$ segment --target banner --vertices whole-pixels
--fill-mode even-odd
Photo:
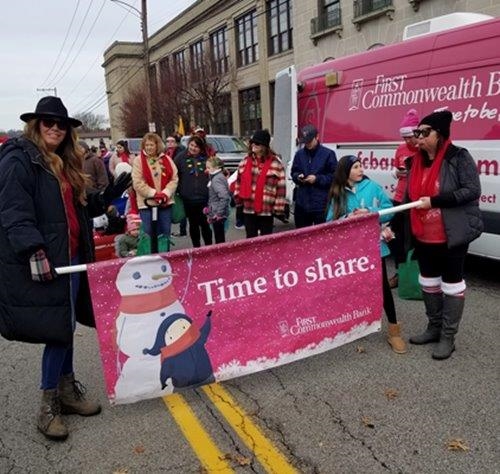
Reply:
[[[195,249],[180,250],[162,254],[98,262],[87,267],[89,277],[107,393],[111,403],[127,403],[181,391],[216,381],[221,381],[290,363],[334,348],[379,330],[382,307],[380,228],[377,214],[276,234]]]

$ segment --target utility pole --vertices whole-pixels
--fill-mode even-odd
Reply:
[[[56,87],[52,88],[37,88],[36,91],[39,92],[53,92],[53,95],[57,97],[57,91]]]
[[[149,70],[149,45],[148,38],[147,15],[147,0],[142,0],[141,9],[141,25],[143,40],[143,55],[146,90],[146,106],[149,132],[156,132],[156,127],[153,121],[152,106],[152,101],[151,82]]]

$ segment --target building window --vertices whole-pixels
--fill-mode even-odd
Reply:
[[[196,125],[202,127],[206,129],[208,128],[209,120],[207,116],[207,109],[206,105],[203,101],[199,100],[194,100],[191,102],[192,112],[192,116]]]
[[[158,97],[159,93],[159,86],[157,73],[156,64],[154,64],[149,66],[149,77],[151,89],[152,99],[156,101]]]
[[[342,28],[340,0],[319,0],[318,5],[318,17],[311,19],[311,37],[313,41],[324,35],[328,32],[336,32],[340,37]]]
[[[354,0],[354,17],[357,17],[369,14],[388,7],[392,6],[392,0]]]
[[[186,81],[186,67],[184,50],[182,50],[173,54],[173,72],[178,83],[185,85]]]
[[[212,58],[212,62],[214,69],[215,74],[223,75],[227,73],[229,68],[228,39],[227,41],[226,27],[223,27],[210,35],[211,52]]]
[[[231,93],[220,95],[217,99],[217,106],[216,108],[217,112],[214,118],[214,128],[213,133],[220,134],[233,135],[232,119],[231,98]]]
[[[163,58],[162,58],[159,63],[160,79],[160,87],[162,91],[167,88],[168,88],[168,83],[171,82],[170,58],[168,56]]]
[[[240,106],[241,134],[244,136],[250,137],[254,131],[262,128],[260,93],[260,88],[258,87],[253,88],[240,91],[239,96]]]
[[[341,24],[341,17],[340,0],[322,0],[322,6],[321,15],[323,19],[324,23],[325,29],[331,28],[337,26]]]
[[[201,40],[190,46],[190,50],[191,80],[194,82],[198,82],[201,78],[203,74],[203,41]]]
[[[239,18],[235,21],[238,66],[243,66],[257,62],[259,58],[258,49],[257,18],[256,10],[255,10]]]
[[[273,55],[292,49],[293,45],[292,40],[292,20],[293,16],[292,7],[292,2],[289,0],[272,0],[267,3],[268,19],[269,43],[269,56]]]

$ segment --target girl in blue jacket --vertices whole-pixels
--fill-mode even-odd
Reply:
[[[360,215],[370,212],[376,212],[382,209],[389,208],[394,205],[381,186],[364,175],[363,167],[359,159],[352,154],[341,158],[338,163],[329,195],[327,214],[326,220],[328,221]],[[388,279],[385,259],[390,253],[385,238],[381,238],[381,243],[383,294],[383,305],[388,321],[388,341],[394,352],[401,354],[407,351],[406,345],[400,334],[400,326],[397,321],[394,302]],[[379,217],[382,224],[390,221],[394,215],[391,214]],[[383,235],[389,230],[384,229]]]

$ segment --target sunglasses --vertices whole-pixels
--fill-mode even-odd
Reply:
[[[426,128],[424,129],[417,129],[413,130],[413,134],[415,138],[419,138],[421,135],[423,138],[427,138],[433,130],[432,128]]]
[[[69,127],[69,122],[53,119],[42,118],[41,121],[44,126],[45,127],[51,129],[55,124],[59,130],[63,131],[67,131]]]

